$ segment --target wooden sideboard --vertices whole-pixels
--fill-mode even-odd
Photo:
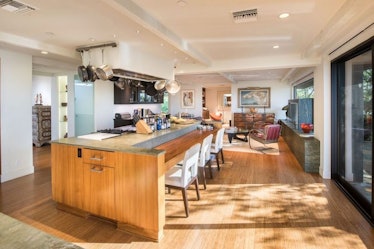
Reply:
[[[275,114],[273,113],[253,113],[255,114],[249,113],[234,113],[234,125],[238,128],[244,129],[261,128],[256,126],[257,123],[259,126],[267,124],[273,124],[275,119]]]
[[[300,164],[303,168],[305,172],[314,173],[318,173],[320,164],[320,141],[315,138],[313,134],[306,134],[299,130],[295,128],[295,124],[280,120],[280,123],[282,127],[282,136],[283,140],[287,143],[289,147],[294,154]]]
[[[35,105],[32,108],[32,127],[33,143],[36,147],[40,147],[44,144],[50,142],[51,138],[51,106]]]

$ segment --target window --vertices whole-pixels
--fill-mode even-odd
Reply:
[[[163,95],[163,102],[161,106],[161,112],[163,113],[167,113],[165,114],[169,113],[169,98],[168,93],[166,90]]]
[[[314,98],[314,83],[313,79],[310,79],[295,86],[294,87],[294,98],[297,99],[310,98]]]

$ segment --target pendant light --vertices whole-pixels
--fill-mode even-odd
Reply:
[[[173,79],[174,80],[170,80],[167,82],[165,87],[167,92],[173,95],[177,93],[180,90],[181,86],[177,81]]]

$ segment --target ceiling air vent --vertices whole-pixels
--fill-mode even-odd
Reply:
[[[243,23],[257,21],[257,9],[249,9],[251,10],[247,10],[241,11],[233,12],[233,18],[235,23]]]
[[[7,11],[15,13],[27,13],[35,10],[36,9],[32,7],[20,2],[12,0],[0,0],[0,8]]]

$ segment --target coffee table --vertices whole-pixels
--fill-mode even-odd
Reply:
[[[248,138],[249,130],[245,129],[231,128],[229,128],[225,130],[225,132],[228,136],[228,139],[231,144],[232,142],[232,140],[233,138],[239,140],[246,142],[248,142]],[[239,137],[236,135],[244,135],[244,137]]]

